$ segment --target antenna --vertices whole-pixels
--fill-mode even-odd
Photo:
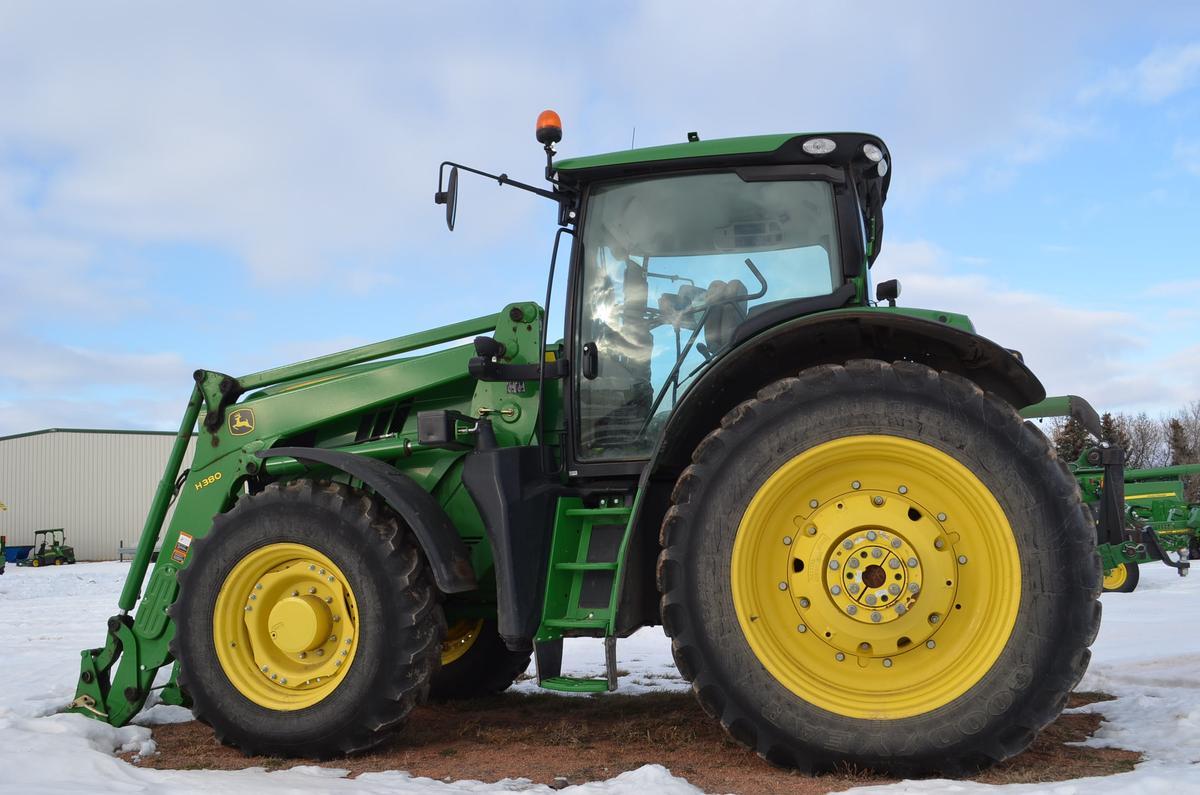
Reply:
[[[636,140],[636,127],[634,125],[631,137],[631,143],[630,148],[632,149],[634,148],[634,144]]]

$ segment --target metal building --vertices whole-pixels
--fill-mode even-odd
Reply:
[[[0,438],[0,500],[8,509],[0,514],[0,535],[7,535],[9,545],[32,544],[34,530],[64,527],[68,544],[74,546],[78,560],[116,560],[122,540],[128,546],[135,546],[155,490],[165,467],[175,434],[167,432],[124,431],[77,429],[48,429]]]

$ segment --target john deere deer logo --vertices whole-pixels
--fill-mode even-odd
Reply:
[[[254,431],[255,425],[255,419],[253,410],[249,408],[243,408],[235,411],[229,416],[228,425],[231,435],[236,436],[246,435]]]

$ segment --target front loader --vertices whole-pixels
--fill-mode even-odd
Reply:
[[[1019,355],[979,335],[961,313],[897,307],[898,282],[871,284],[870,268],[880,251],[892,157],[879,137],[858,133],[770,135],[686,143],[555,161],[561,122],[548,110],[536,125],[547,163],[545,188],[449,162],[442,164],[436,198],[453,230],[460,173],[479,175],[548,199],[557,219],[544,303],[518,302],[490,315],[239,378],[200,369],[105,643],[84,653],[74,711],[120,726],[132,719],[156,685],[245,753],[323,758],[366,749],[401,727],[415,703],[502,691],[535,659],[538,684],[553,691],[600,692],[619,687],[618,640],[647,625],[663,625],[679,668],[704,707],[733,737],[775,764],[816,772],[847,764],[900,773],[973,771],[1018,753],[1059,713],[1087,664],[1099,617],[1100,572],[1091,523],[1074,482],[1040,433],[1016,414],[1046,395]],[[603,638],[603,677],[563,671],[563,645],[581,637]],[[567,283],[563,338],[545,325],[556,272]],[[184,470],[185,448],[197,428],[196,453]],[[164,534],[163,518],[175,492],[178,506]],[[159,535],[163,550],[141,589]]]

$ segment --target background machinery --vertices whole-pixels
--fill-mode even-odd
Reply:
[[[36,568],[44,566],[72,564],[76,562],[74,548],[65,544],[65,533],[63,528],[35,531],[33,547],[26,557],[17,562],[17,566],[28,566]]]
[[[552,690],[598,692],[619,686],[618,641],[641,627],[661,623],[701,704],[736,739],[775,764],[813,771],[849,764],[901,773],[973,771],[1020,752],[1059,712],[1086,667],[1099,619],[1100,570],[1092,525],[1075,483],[1040,433],[1016,414],[1046,395],[1018,355],[979,335],[961,313],[897,307],[898,282],[871,285],[869,269],[880,250],[892,157],[879,137],[857,133],[771,135],[686,143],[555,162],[562,124],[547,110],[536,125],[547,161],[545,188],[443,162],[436,197],[453,229],[460,172],[480,175],[551,200],[557,215],[545,302],[515,302],[493,314],[242,377],[200,369],[104,645],[84,651],[73,711],[122,726],[156,686],[246,753],[325,757],[368,748],[401,727],[415,703],[503,690],[535,659],[539,685]],[[588,678],[562,671],[562,646],[576,637],[604,638],[604,676]],[[566,273],[564,337],[546,327],[554,275]],[[197,452],[184,470],[185,446],[198,427]],[[178,504],[164,535],[162,521],[178,483]],[[142,588],[159,537],[163,550]]]

